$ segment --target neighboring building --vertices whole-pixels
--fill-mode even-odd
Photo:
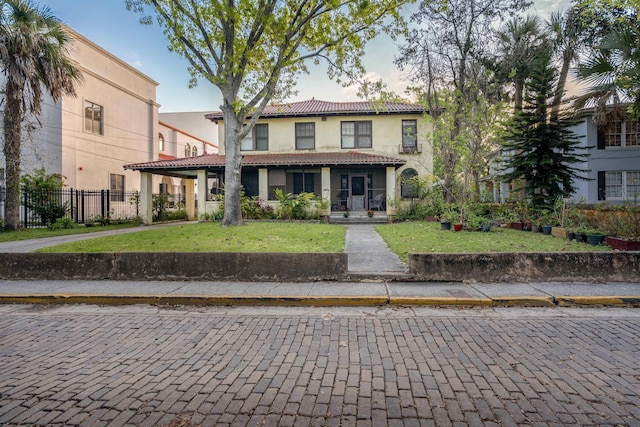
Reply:
[[[605,129],[599,129],[593,119],[593,109],[588,109],[581,112],[578,122],[570,128],[579,137],[581,142],[576,154],[589,153],[588,161],[572,166],[585,171],[582,175],[588,179],[577,179],[574,184],[576,189],[571,199],[576,202],[583,203],[596,203],[606,201],[610,203],[622,203],[626,201],[640,202],[640,122],[632,120],[618,121],[613,123]],[[486,189],[493,191],[495,202],[505,202],[517,184],[501,182],[497,170],[500,158],[497,154],[491,163],[491,176],[485,180]]]
[[[186,130],[191,135],[202,140],[211,143],[206,153],[200,154],[213,154],[217,153],[217,147],[219,143],[217,139],[218,135],[217,126],[212,126],[210,121],[204,118],[208,112],[171,112],[167,113],[159,112],[159,121],[179,129]],[[216,147],[215,151],[212,147]]]
[[[65,178],[65,183],[68,187],[93,190],[108,189],[116,191],[130,191],[139,188],[139,176],[135,172],[123,170],[123,165],[132,162],[153,160],[158,132],[158,105],[155,100],[158,83],[71,29],[67,29],[74,39],[70,55],[81,71],[84,80],[76,85],[77,97],[65,96],[54,105],[50,99],[43,104],[43,112],[38,118],[41,124],[33,123],[23,138],[22,171],[28,173],[38,168],[44,168],[47,173],[61,173]]]
[[[158,153],[157,160],[172,160],[180,158],[187,158],[199,156],[205,154],[215,154],[219,151],[217,145],[208,141],[162,121],[160,121],[158,128]],[[180,201],[184,202],[184,196],[186,193],[186,183],[184,178],[180,178],[168,176],[155,176],[153,193],[170,194]],[[203,114],[199,114],[200,119],[204,124],[211,123],[205,119]],[[184,125],[190,125],[185,122]]]
[[[58,173],[64,176],[65,187],[79,190],[110,190],[109,205],[120,216],[133,216],[137,213],[126,193],[140,189],[140,173],[122,168],[125,164],[198,156],[204,154],[217,153],[216,130],[202,113],[169,113],[164,116],[171,122],[159,121],[158,105],[155,100],[158,83],[71,29],[67,29],[74,40],[70,55],[82,73],[83,80],[76,85],[76,97],[65,96],[57,103],[45,98],[42,114],[24,125],[21,168],[24,175],[42,167],[49,174]],[[176,200],[185,198],[185,182],[179,178],[157,175],[154,179],[153,192],[173,194]],[[77,212],[78,218],[103,213],[99,208],[87,207],[87,212]],[[4,159],[0,152],[0,190],[4,185]],[[2,204],[0,199],[0,215],[3,215]],[[208,138],[198,136],[204,133]]]
[[[574,132],[582,138],[582,149],[590,154],[588,160],[581,168],[588,170],[588,181],[577,181],[578,188],[573,198],[578,201],[584,201],[588,203],[595,203],[605,201],[612,203],[621,203],[625,201],[635,201],[640,203],[640,122],[633,120],[618,121],[613,123],[605,129],[598,129],[592,117],[592,111],[586,111],[582,121],[575,126]]]
[[[387,202],[411,196],[409,189],[404,187],[400,178],[432,174],[433,159],[431,145],[426,142],[433,129],[424,116],[427,112],[423,107],[412,104],[387,102],[379,105],[367,102],[327,102],[313,99],[308,101],[268,106],[250,134],[241,144],[243,158],[242,181],[246,196],[258,196],[271,203],[275,202],[274,192],[278,187],[287,193],[311,192],[330,201],[333,210],[365,210],[373,208],[384,210],[391,208]],[[162,174],[202,180],[206,177],[216,177],[222,181],[224,174],[224,146],[220,143],[220,155],[208,155],[190,159],[164,160],[153,162],[127,165],[127,169],[138,170],[146,174]],[[224,129],[221,112],[215,112],[205,116],[218,126],[218,141],[224,141]],[[220,189],[199,188],[198,200],[207,199],[207,195]]]

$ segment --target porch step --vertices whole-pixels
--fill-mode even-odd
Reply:
[[[372,217],[367,216],[367,211],[349,211],[349,216],[345,218],[344,212],[340,211],[341,212],[332,212],[329,218],[329,223],[336,224],[383,224],[388,223],[388,217],[386,212],[378,212],[376,210]]]

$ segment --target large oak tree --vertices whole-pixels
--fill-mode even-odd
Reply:
[[[364,74],[361,60],[366,42],[376,36],[380,30],[392,30],[399,19],[399,8],[408,0],[215,0],[211,1],[189,0],[125,0],[129,8],[142,14],[144,23],[152,23],[150,13],[154,13],[169,40],[170,48],[188,60],[193,81],[203,78],[219,88],[223,98],[221,108],[224,126],[225,168],[225,200],[223,226],[238,225],[242,222],[240,206],[242,157],[240,151],[240,142],[250,132],[263,110],[272,99],[283,99],[290,93],[299,74],[307,71],[310,61],[315,64],[324,59],[329,64],[329,78],[347,74],[350,78]]]

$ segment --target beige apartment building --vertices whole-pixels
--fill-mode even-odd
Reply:
[[[127,193],[141,189],[139,172],[124,169],[125,164],[188,157],[217,152],[217,145],[181,129],[174,124],[160,122],[156,94],[158,83],[75,31],[67,28],[74,40],[69,54],[81,71],[83,79],[76,87],[77,97],[65,96],[57,103],[45,99],[42,115],[24,126],[22,149],[22,174],[42,168],[49,174],[58,173],[63,175],[65,186],[72,189],[93,191],[110,190],[109,209],[121,216],[131,217],[137,214]],[[178,179],[156,175],[153,179],[153,193],[165,192],[183,198],[185,184]],[[85,217],[106,212],[94,210],[83,213],[77,212],[73,215]],[[4,171],[0,169],[0,187],[4,186]],[[202,123],[211,126],[201,113],[197,115]],[[0,152],[0,163],[5,164]]]

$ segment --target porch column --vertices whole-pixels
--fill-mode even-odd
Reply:
[[[153,182],[153,174],[146,172],[140,172],[140,208],[139,215],[142,219],[142,223],[148,225],[152,224],[153,220],[152,202]]]
[[[186,189],[185,200],[185,208],[187,219],[190,220],[194,219],[195,211],[195,179],[185,179],[186,186],[185,184]]]
[[[331,188],[331,184],[330,167],[321,167],[321,197],[331,202],[330,192]]]
[[[386,167],[386,196],[387,200],[386,207],[386,212],[388,216],[392,214],[390,201],[396,201],[396,167]]]
[[[268,199],[268,169],[262,168],[258,170],[259,174],[258,177],[259,197],[265,201],[269,200]]]
[[[206,213],[206,202],[208,198],[208,191],[209,193],[208,185],[207,170],[197,170],[198,194],[198,203],[196,213],[196,220],[202,218],[200,217]]]

